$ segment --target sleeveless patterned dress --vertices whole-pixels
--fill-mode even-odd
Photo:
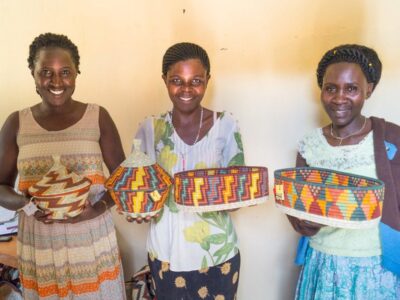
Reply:
[[[125,299],[123,273],[116,238],[114,226],[110,212],[105,213],[93,219],[73,224],[65,224],[59,223],[45,224],[36,220],[33,216],[29,217],[21,212],[19,218],[19,227],[17,249],[21,279],[25,299],[88,299]],[[55,131],[48,131],[41,127],[34,119],[29,107],[19,112],[19,131],[17,137],[19,152],[17,165],[19,174],[19,190],[24,193],[34,183],[40,180],[53,164],[52,155],[60,155],[62,164],[72,171],[88,178],[92,181],[89,197],[89,201],[93,203],[98,199],[104,189],[103,184],[105,180],[102,166],[103,162],[99,141],[100,137],[99,120],[99,106],[89,103],[83,117],[75,124],[63,130]]]

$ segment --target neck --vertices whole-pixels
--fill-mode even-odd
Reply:
[[[43,101],[40,103],[39,108],[43,113],[48,114],[64,114],[69,112],[72,111],[75,103],[75,101],[71,99],[71,100],[66,102],[63,104],[58,106],[54,106],[47,103]]]
[[[360,116],[360,118],[359,118],[353,122],[353,124],[345,126],[339,126],[335,125],[332,123],[331,125],[331,129],[334,135],[339,138],[343,138],[343,139],[353,135],[359,134],[365,127],[367,119],[365,116]]]
[[[193,123],[198,125],[200,117],[202,113],[203,107],[199,106],[199,107],[192,111],[188,112],[183,112],[173,108],[171,113],[172,117],[172,121],[175,127],[184,127]]]

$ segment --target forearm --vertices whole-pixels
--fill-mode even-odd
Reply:
[[[7,209],[15,211],[23,207],[26,203],[28,199],[23,195],[19,194],[11,187],[7,185],[0,185],[0,206],[1,206]]]

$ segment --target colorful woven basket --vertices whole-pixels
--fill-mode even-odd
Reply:
[[[73,172],[68,171],[65,166],[61,164],[59,156],[53,156],[54,164],[50,170],[44,175],[42,179],[31,186],[28,190],[29,194],[33,197],[34,201],[39,208],[48,210],[52,212],[50,216],[53,219],[62,219],[65,217],[74,217],[80,214],[84,209],[91,185],[91,181],[87,178],[79,175]]]
[[[225,168],[202,169],[180,172],[175,174],[175,200],[178,206],[184,211],[197,212],[217,211],[249,206],[262,203],[267,200],[268,192],[268,170],[264,167],[257,167],[236,166]]]
[[[122,213],[136,218],[139,217],[153,216],[159,212],[163,206],[168,196],[170,188],[172,184],[172,179],[169,174],[140,150],[140,140],[134,140],[134,148],[132,152],[128,157],[111,175],[105,183],[105,187],[109,190],[111,196],[118,208]]]
[[[381,214],[384,195],[384,183],[379,180],[353,174],[335,171],[327,169],[303,167],[304,168],[293,168],[276,170],[274,174],[275,178],[274,188],[276,205],[282,211],[287,214],[301,219],[335,227],[348,228],[365,228],[373,226],[379,221]]]

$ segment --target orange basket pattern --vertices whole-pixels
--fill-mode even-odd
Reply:
[[[275,180],[274,189],[276,206],[285,213],[292,216],[326,225],[345,228],[364,228],[372,226],[378,222],[381,216],[384,194],[384,183],[380,180],[348,173],[340,172],[327,169],[303,167],[304,168],[293,168],[276,170],[274,174]]]

